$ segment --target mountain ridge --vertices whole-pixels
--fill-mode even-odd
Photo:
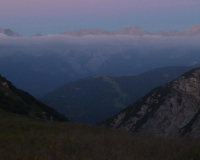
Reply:
[[[68,120],[65,116],[60,114],[54,109],[46,105],[33,97],[28,93],[16,88],[17,87],[13,86],[11,82],[10,82],[5,78],[0,75],[0,109],[2,109],[7,112],[10,112],[29,117],[35,119],[39,120],[52,121],[68,121]]]
[[[139,36],[162,36],[166,37],[183,36],[200,36],[200,24],[196,24],[198,25],[195,25],[190,28],[188,28],[183,31],[173,30],[169,31],[165,31],[149,32],[145,31],[139,27],[135,26],[133,26],[116,30],[112,31],[108,31],[101,29],[97,28],[89,29],[81,29],[59,33],[58,34],[64,35],[81,37],[84,36],[106,36],[122,35]],[[8,36],[15,37],[20,37],[20,35],[18,33],[14,32],[10,29],[4,29],[0,28],[0,33],[1,33]],[[37,36],[41,36],[40,34],[36,34]]]
[[[199,36],[200,34],[200,24],[196,24],[198,25],[195,25],[190,28],[184,30],[183,32],[175,30],[167,31],[161,31],[149,33],[150,32],[145,31],[139,27],[135,26],[130,27],[116,30],[112,31],[108,31],[101,29],[96,29],[98,28],[92,29],[82,29],[60,33],[58,33],[63,35],[78,36],[86,36],[90,35],[94,36],[117,35],[124,35],[141,36],[165,36],[169,37],[174,36]]]
[[[114,116],[103,124],[108,127],[120,129],[125,131],[134,132],[138,132],[158,136],[181,137],[199,138],[200,135],[198,134],[200,130],[199,124],[200,120],[200,97],[199,93],[200,85],[200,68],[199,68],[188,71],[178,78],[166,84],[156,88],[134,103],[126,108],[122,111]]]

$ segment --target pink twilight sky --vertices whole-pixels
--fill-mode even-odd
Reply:
[[[79,29],[99,28],[107,30],[114,30],[127,27],[134,26],[140,27],[144,30],[151,32],[163,30],[163,31],[174,30],[183,30],[197,24],[200,24],[200,0],[0,0],[0,19],[1,23],[0,28],[9,28],[22,35],[34,35],[35,33],[48,34],[52,34]]]

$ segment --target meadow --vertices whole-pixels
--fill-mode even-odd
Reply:
[[[133,133],[128,133],[112,129],[101,127],[96,127],[91,125],[81,124],[70,122],[49,122],[39,121],[11,113],[0,110],[0,160],[12,160],[10,159],[18,160],[200,160],[200,140],[178,139],[172,139],[164,137],[155,137]]]

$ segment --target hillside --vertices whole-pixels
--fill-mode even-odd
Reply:
[[[200,96],[199,92],[200,88],[200,68],[187,72],[177,79],[176,79],[171,82],[156,88],[143,97],[133,104],[126,108],[104,123],[104,125],[113,128],[117,128],[126,131],[133,132],[137,131],[137,132],[159,136],[182,137],[200,138],[199,132],[200,130],[199,121],[200,123]]]
[[[0,126],[1,130],[0,135],[0,159],[4,160],[19,159],[26,159],[33,160],[37,159],[42,160],[91,160],[131,160],[135,159],[140,160],[187,160],[191,159],[196,160],[200,159],[200,140],[195,141],[179,139],[158,138],[136,134],[132,134],[106,128],[68,122],[61,123],[55,122],[44,122],[38,121],[25,117],[11,113],[5,112],[0,109]]]
[[[12,85],[13,84],[4,78],[5,77],[0,76],[0,109],[2,109],[8,112],[15,113],[29,117],[33,118],[34,119],[52,121],[66,121],[68,120],[65,116],[60,114],[56,111],[50,107],[41,102],[37,100],[29,94],[28,93],[16,88],[16,87]]]
[[[191,67],[177,66],[178,67],[165,67],[152,70],[151,71],[136,75],[129,75],[119,76],[103,75],[90,77],[85,79],[81,79],[77,81],[72,82],[62,86],[55,90],[44,95],[41,99],[41,101],[54,108],[60,112],[66,115],[70,120],[78,122],[91,123],[96,123],[106,119],[110,117],[143,96],[151,90],[156,87],[163,84],[168,82],[176,78],[185,72],[191,69]]]

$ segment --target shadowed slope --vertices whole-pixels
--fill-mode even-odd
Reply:
[[[52,121],[52,120],[59,121],[66,121],[68,120],[65,116],[60,114],[52,108],[39,101],[26,92],[16,88],[16,87],[12,85],[12,83],[8,81],[4,78],[0,76],[0,108],[6,111],[15,113],[23,115],[34,118],[35,119],[45,120]]]

